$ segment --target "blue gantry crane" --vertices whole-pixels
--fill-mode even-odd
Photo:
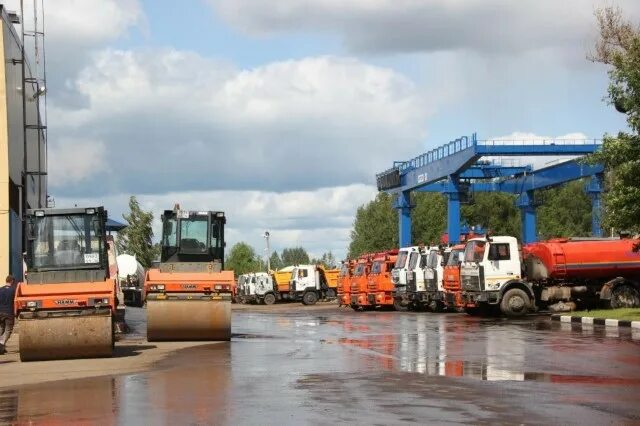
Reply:
[[[524,166],[505,165],[494,161],[487,161],[486,157],[519,157],[523,159],[540,156],[572,156],[581,157],[595,152],[601,145],[601,141],[596,139],[564,139],[515,141],[499,140],[478,140],[475,133],[470,137],[464,136],[407,161],[395,161],[392,168],[376,175],[378,190],[397,195],[394,207],[399,211],[399,240],[401,248],[411,244],[411,206],[410,195],[412,191],[439,192],[445,194],[448,200],[448,234],[451,243],[456,243],[460,232],[460,204],[469,192],[504,192],[517,195],[517,204],[522,214],[522,242],[527,243],[536,241],[536,204],[533,191],[554,187],[570,181],[588,177],[590,181],[586,189],[592,200],[593,209],[592,220],[592,232],[594,236],[601,236],[600,220],[601,198],[604,170],[602,166],[583,163],[580,159],[574,159],[535,170],[530,165]]]

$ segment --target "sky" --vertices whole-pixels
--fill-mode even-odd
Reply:
[[[270,230],[272,249],[303,245],[314,256],[330,250],[339,258],[345,256],[357,207],[376,197],[375,174],[390,167],[393,161],[411,158],[455,138],[477,132],[480,139],[578,136],[596,138],[626,128],[624,118],[603,101],[608,83],[607,68],[585,59],[596,38],[595,8],[610,5],[620,6],[629,19],[640,23],[640,2],[633,0],[305,0],[188,0],[183,2],[159,0],[45,0],[49,150],[49,192],[58,206],[104,205],[113,219],[121,220],[131,194],[156,215],[156,233],[160,213],[178,203],[187,210],[225,210],[228,219],[227,245],[246,240],[264,254],[264,230]],[[17,9],[18,0],[4,1],[9,9]]]

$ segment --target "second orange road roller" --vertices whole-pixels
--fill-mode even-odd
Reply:
[[[148,270],[145,282],[145,288],[147,308],[147,340],[152,341],[209,340],[213,341],[230,340],[231,334],[231,303],[234,271],[224,271],[224,227],[226,220],[224,212],[218,211],[191,211],[181,210],[178,204],[173,210],[166,210],[162,216],[161,260],[159,266]]]

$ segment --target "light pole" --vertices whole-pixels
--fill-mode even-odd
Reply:
[[[265,231],[263,236],[266,240],[266,258],[267,272],[271,271],[270,266],[270,242],[269,237],[270,239],[270,235],[269,231]]]

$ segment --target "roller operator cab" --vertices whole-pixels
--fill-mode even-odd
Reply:
[[[24,361],[52,359],[81,358],[111,356],[114,343],[114,331],[115,311],[117,305],[115,277],[110,277],[105,227],[107,212],[101,207],[85,208],[27,210],[25,218],[26,240],[26,279],[18,285],[16,292],[15,309],[18,318],[20,359]]]
[[[234,272],[224,270],[224,258],[225,242],[224,237],[225,213],[217,211],[185,211],[176,206],[175,210],[166,210],[162,216],[161,262],[157,268],[149,268],[145,282],[145,289],[147,304],[147,337],[149,341],[174,340],[230,340],[231,308],[232,288],[234,284]]]

